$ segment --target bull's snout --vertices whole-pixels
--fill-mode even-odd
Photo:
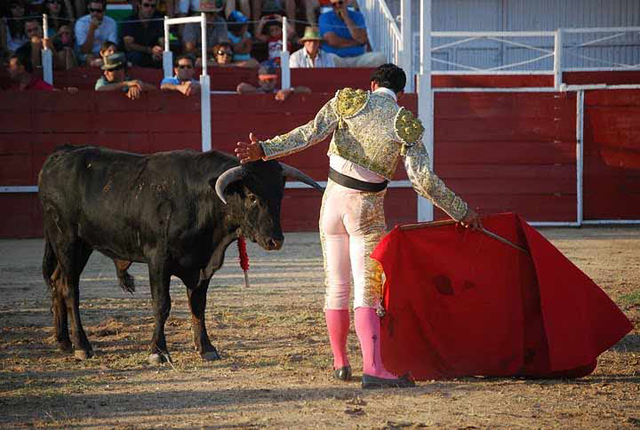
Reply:
[[[282,247],[284,240],[285,239],[277,239],[271,238],[266,241],[266,246],[267,250],[278,250]]]

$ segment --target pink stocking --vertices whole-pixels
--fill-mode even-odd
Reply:
[[[325,312],[326,321],[334,360],[334,370],[349,365],[346,348],[349,329],[349,310],[339,310],[327,309]]]
[[[355,309],[355,324],[356,332],[360,342],[363,359],[363,373],[380,378],[393,379],[398,377],[385,369],[381,359],[380,332],[380,320],[376,313],[376,309],[365,307],[359,307]]]

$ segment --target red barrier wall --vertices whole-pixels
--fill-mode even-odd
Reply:
[[[576,217],[576,160],[575,153],[576,93],[461,92],[435,94],[435,172],[471,204],[487,212],[516,211],[531,221],[574,221]],[[66,143],[98,145],[142,153],[184,148],[201,149],[199,98],[187,98],[175,93],[146,93],[140,100],[130,101],[122,95],[82,91],[74,96],[65,92],[47,93],[0,93],[0,186],[33,186],[44,158],[58,145]],[[640,219],[640,131],[637,126],[640,114],[640,93],[636,90],[606,90],[585,92],[585,212],[585,219]],[[285,103],[276,102],[271,95],[213,95],[212,100],[212,143],[214,148],[229,151],[252,130],[262,139],[287,131],[311,119],[317,111],[334,93],[293,94]],[[0,199],[3,209],[0,219],[0,237],[25,237],[41,235],[41,217],[37,195],[1,193]],[[316,230],[321,195],[311,189],[287,190],[283,208],[284,230]],[[388,225],[416,221],[416,194],[410,189],[390,188],[386,202]],[[283,161],[307,171],[316,180],[325,181],[328,168],[327,143],[323,142],[304,152],[287,157]],[[401,103],[416,112],[416,96],[405,96]],[[404,169],[400,167],[394,179],[406,179]],[[301,73],[300,82],[314,77]]]
[[[621,219],[640,219],[640,90],[600,90],[585,92],[584,141],[584,220]]]
[[[572,221],[576,219],[576,205],[575,108],[576,104],[575,93],[435,93],[435,172],[453,189],[474,207],[479,207],[486,213],[513,211],[520,213],[529,221]],[[438,210],[436,216],[441,219],[445,215]]]

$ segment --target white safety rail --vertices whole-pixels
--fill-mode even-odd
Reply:
[[[542,74],[546,73],[555,75],[556,79],[555,88],[561,86],[562,32],[557,31],[518,32],[432,32],[433,45],[432,51],[433,74]]]
[[[192,23],[200,23],[201,27],[201,50],[202,72],[200,78],[201,110],[201,127],[202,149],[203,152],[211,150],[212,146],[211,137],[211,92],[210,77],[207,70],[207,23],[205,14],[202,12],[200,16],[177,18],[169,18],[165,16],[164,25],[164,43],[163,62],[164,76],[169,77],[173,75],[173,55],[169,48],[169,42],[170,38],[169,29],[171,25],[178,25]]]
[[[560,89],[562,82],[562,73],[566,71],[597,71],[640,70],[640,27],[613,27],[609,28],[561,28],[554,31],[515,31],[469,32],[440,31],[431,33],[433,44],[431,52],[431,58],[433,65],[433,74],[553,74],[555,78],[554,88]],[[419,50],[413,49],[413,64],[417,65],[421,55]],[[421,32],[413,32],[414,47],[416,46]]]
[[[563,29],[563,43],[565,70],[594,71],[632,70],[640,70],[640,27],[613,27],[611,28],[591,28]]]
[[[392,15],[384,0],[359,0],[358,3],[360,12],[364,15],[370,44],[373,50],[384,54],[388,61],[398,64],[403,64],[402,57],[402,36],[395,19]],[[410,17],[403,21],[408,23],[408,27],[410,27]]]
[[[48,49],[46,44],[43,47],[42,54],[43,80],[53,86],[53,58],[52,51]],[[42,26],[44,39],[48,39],[48,18],[46,14],[43,14],[43,22]]]

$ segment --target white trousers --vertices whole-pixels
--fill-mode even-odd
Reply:
[[[354,308],[363,307],[378,308],[382,298],[382,269],[378,262],[368,257],[386,232],[383,204],[386,190],[378,192],[366,192],[350,189],[340,185],[329,179],[323,198],[319,224],[321,241],[324,259],[326,292],[325,299],[325,309],[348,309],[350,296],[352,275],[354,287]]]

